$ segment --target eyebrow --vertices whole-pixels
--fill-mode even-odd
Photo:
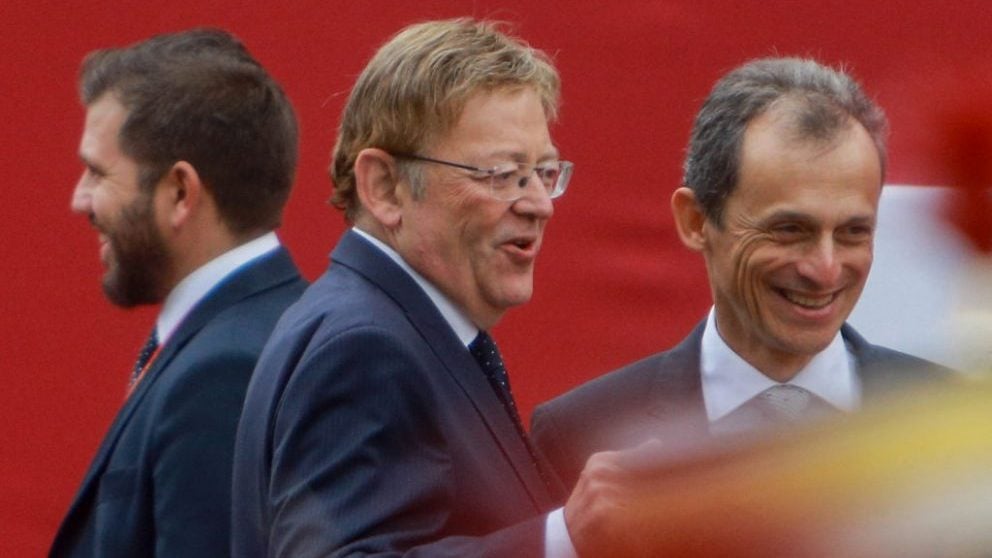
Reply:
[[[786,221],[809,222],[814,222],[817,220],[807,213],[790,210],[778,210],[760,220],[764,223],[782,222]],[[869,214],[853,215],[842,223],[845,225],[858,224],[873,224],[876,220],[875,216]]]
[[[486,158],[496,159],[503,158],[512,160],[516,162],[523,162],[527,159],[527,155],[519,151],[506,150],[502,151],[497,151],[483,156]],[[548,151],[546,151],[537,157],[538,162],[557,159],[561,158],[558,149],[553,145]]]
[[[93,172],[100,175],[106,175],[108,171],[104,167],[89,159],[84,155],[80,153],[79,158],[83,165]]]
[[[761,222],[766,223],[788,221],[796,221],[809,222],[814,220],[809,214],[792,210],[779,210],[768,215],[761,219]]]

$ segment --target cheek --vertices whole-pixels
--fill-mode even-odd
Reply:
[[[872,255],[870,251],[866,251],[858,254],[852,254],[850,258],[843,262],[841,280],[846,287],[846,292],[851,300],[851,305],[855,304],[860,297],[864,289],[868,279],[873,259]]]
[[[852,255],[850,262],[846,267],[852,270],[853,273],[858,276],[861,281],[865,281],[870,270],[873,260],[873,251],[871,247],[867,247],[856,251]]]
[[[496,215],[486,212],[487,207],[472,207],[467,213],[463,213],[466,217],[457,222],[458,237],[457,241],[461,244],[463,250],[467,251],[473,258],[491,258],[494,254],[494,245],[500,231],[500,215]]]
[[[759,237],[750,237],[741,240],[733,249],[731,261],[734,287],[738,295],[742,297],[751,308],[751,312],[756,312],[758,290],[763,276],[772,266],[774,257],[769,246]]]

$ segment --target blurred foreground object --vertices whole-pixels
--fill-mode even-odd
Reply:
[[[750,444],[702,451],[693,458],[660,468],[643,469],[643,497],[626,509],[629,532],[646,535],[624,550],[622,555],[698,557],[833,557],[858,558],[969,557],[990,556],[992,536],[992,383],[982,380],[937,390],[912,393],[883,407],[813,429]],[[621,556],[606,550],[600,555]]]
[[[966,364],[966,370],[992,380],[992,254],[978,254],[969,264],[956,287],[957,299],[952,315],[954,347],[960,361]],[[987,217],[992,223],[992,213]]]
[[[948,203],[946,213],[948,220],[973,246],[977,251],[972,263],[957,288],[958,298],[954,314],[954,335],[957,351],[968,367],[987,376],[992,370],[992,268],[992,147],[992,72],[984,65],[967,73],[967,78],[960,77],[947,88],[946,100],[938,111],[937,146],[938,163],[945,168],[955,190]]]

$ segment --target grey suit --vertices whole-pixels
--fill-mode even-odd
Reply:
[[[532,438],[567,488],[573,488],[588,457],[599,451],[629,448],[650,438],[664,439],[673,436],[709,436],[708,422],[703,399],[699,359],[705,319],[680,344],[668,351],[656,354],[591,381],[536,408],[532,416]],[[866,403],[870,404],[897,388],[947,377],[951,371],[933,363],[893,350],[870,344],[850,326],[846,324],[840,330],[848,349],[854,356]]]

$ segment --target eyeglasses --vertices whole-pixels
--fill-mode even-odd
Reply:
[[[550,161],[535,165],[513,162],[506,162],[490,168],[483,168],[406,153],[393,153],[394,157],[423,162],[439,164],[470,171],[470,177],[475,180],[488,182],[491,193],[495,198],[505,201],[515,201],[523,197],[525,189],[529,183],[531,174],[535,172],[550,199],[561,197],[565,193],[574,167],[573,163],[566,161]]]

